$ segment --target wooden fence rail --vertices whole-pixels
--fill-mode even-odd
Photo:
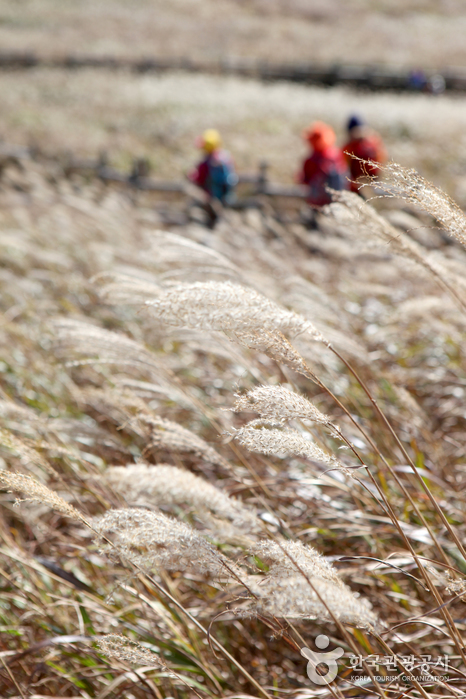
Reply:
[[[96,159],[84,159],[68,154],[64,157],[51,158],[36,148],[28,148],[0,142],[0,173],[9,164],[14,163],[21,164],[27,160],[38,160],[59,162],[66,177],[70,177],[76,174],[81,174],[97,178],[108,184],[112,183],[144,192],[157,192],[190,197],[195,189],[194,185],[187,180],[163,180],[150,177],[150,166],[147,160],[142,158],[135,158],[130,173],[125,173],[111,167],[107,156],[104,152]],[[301,200],[307,197],[307,188],[299,185],[286,185],[270,182],[268,178],[268,164],[262,160],[256,173],[239,173],[239,185],[249,185],[248,190],[249,195]]]
[[[193,189],[193,185],[188,180],[180,180],[168,181],[149,177],[149,165],[144,159],[135,159],[130,174],[125,174],[108,166],[107,162],[101,159],[95,162],[70,160],[64,171],[68,174],[88,172],[108,183],[121,183],[138,190],[147,192],[174,193],[189,196]],[[267,175],[268,164],[261,161],[257,173],[238,173],[238,185],[251,185],[250,194],[255,195],[300,199],[305,199],[307,195],[307,188],[299,185],[285,185],[269,182]]]

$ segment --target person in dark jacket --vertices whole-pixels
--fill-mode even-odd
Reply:
[[[380,165],[386,162],[387,157],[383,143],[379,135],[369,128],[363,119],[355,115],[350,117],[347,126],[349,139],[343,148],[343,151],[347,160],[350,171],[351,180],[350,187],[353,192],[358,192],[362,181],[375,178],[380,175]]]

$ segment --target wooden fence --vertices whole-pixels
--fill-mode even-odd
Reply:
[[[197,188],[187,180],[163,180],[150,177],[150,165],[146,159],[135,158],[131,170],[125,173],[110,166],[108,157],[104,152],[96,159],[88,159],[78,158],[71,154],[60,157],[51,158],[36,148],[28,148],[0,142],[0,174],[7,165],[14,163],[20,165],[29,160],[41,160],[45,162],[53,160],[61,165],[64,176],[69,177],[78,174],[99,179],[103,182],[118,185],[137,191],[158,193],[183,197],[196,197]],[[286,199],[303,200],[307,195],[307,188],[299,185],[286,185],[270,182],[268,178],[268,166],[267,162],[261,162],[256,173],[239,173],[239,191],[245,191],[249,197],[256,197],[261,196]],[[255,203],[250,199],[251,206]],[[247,197],[243,203],[247,204]]]

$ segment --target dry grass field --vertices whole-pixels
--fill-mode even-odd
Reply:
[[[463,65],[465,58],[464,34],[466,27],[466,8],[462,0],[269,0],[139,0],[136,4],[123,0],[78,0],[3,0],[0,9],[0,44],[3,49],[37,50],[47,55],[74,52],[127,56],[180,55],[208,58],[231,56],[257,57],[268,60],[308,60],[419,65],[439,68],[448,65]]]
[[[20,170],[10,165],[3,173],[0,201],[0,418],[0,590],[0,696],[10,699],[76,698],[309,697],[462,697],[465,691],[465,416],[465,217],[450,200],[427,184],[396,168],[386,175],[394,188],[426,210],[420,219],[386,208],[386,219],[352,194],[333,205],[320,220],[320,231],[308,232],[298,224],[280,225],[271,211],[228,212],[213,233],[195,223],[162,232],[154,210],[132,204],[124,193],[76,179],[71,183],[33,162]],[[302,649],[314,650],[318,634],[343,651],[337,679],[330,685],[315,685],[307,675]],[[412,230],[409,236],[388,222],[388,218]],[[443,235],[436,230],[432,214],[444,225]]]

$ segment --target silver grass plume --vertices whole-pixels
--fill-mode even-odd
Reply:
[[[252,552],[269,565],[268,576],[283,577],[298,574],[301,570],[307,577],[318,578],[331,582],[340,587],[344,587],[336,569],[314,548],[299,541],[284,540],[279,543],[275,541],[261,540],[252,546]]]
[[[210,281],[187,284],[178,284],[166,289],[156,299],[145,302],[151,312],[164,322],[170,325],[221,331],[233,334],[253,332],[261,328],[271,331],[279,331],[293,335],[308,332],[316,341],[325,342],[324,338],[311,322],[299,315],[280,306],[253,289],[229,282],[218,282]]]
[[[0,486],[6,488],[9,492],[14,491],[18,491],[26,495],[25,501],[42,503],[48,506],[52,509],[72,519],[87,523],[84,517],[78,510],[68,503],[53,490],[29,476],[15,472],[11,472],[2,470],[0,473]]]
[[[135,274],[126,274],[122,272],[109,272],[101,273],[90,279],[98,288],[98,294],[102,301],[112,303],[130,304],[144,304],[148,297],[155,297],[160,293],[161,285],[154,280],[148,279],[142,276],[140,270],[135,270]]]
[[[251,349],[262,351],[273,359],[314,380],[314,375],[304,360],[283,334],[287,332],[294,335],[306,332],[311,339],[326,345],[330,344],[311,322],[291,311],[286,310],[256,291],[230,282],[215,282],[211,281],[188,284],[176,284],[159,292],[154,289],[151,295],[157,297],[144,302],[161,320],[170,325],[202,330],[207,329],[225,332],[232,339]],[[119,298],[113,295],[111,290],[108,286],[104,288],[106,300],[118,302]],[[121,288],[116,284],[116,289]],[[141,301],[139,295],[137,301]]]
[[[393,383],[392,387],[399,403],[409,416],[409,421],[407,421],[406,428],[408,432],[415,433],[423,428],[428,422],[428,417],[422,408],[408,390],[404,387]]]
[[[432,565],[428,563],[423,565],[435,581],[435,584],[444,587],[447,593],[457,595],[466,592],[466,579],[462,578],[459,579],[454,577],[448,569],[438,570]]]
[[[447,593],[453,594],[457,594],[466,592],[466,579],[459,580],[455,580],[447,576],[447,580],[448,580],[447,584],[445,588]]]
[[[440,222],[447,232],[464,246],[466,246],[466,216],[460,207],[443,191],[425,179],[414,169],[407,169],[396,163],[389,163],[383,167],[387,180],[380,183],[382,187],[390,195],[399,197],[420,207]]]
[[[97,639],[97,644],[101,651],[108,657],[123,661],[148,667],[154,667],[166,669],[166,664],[157,654],[142,646],[136,642],[116,634],[107,634]]]
[[[253,330],[235,332],[235,338],[238,342],[247,347],[256,351],[262,352],[275,361],[284,365],[310,379],[318,382],[317,378],[304,359],[296,349],[280,331],[272,331],[258,328]]]
[[[107,330],[91,324],[71,319],[60,318],[53,321],[52,325],[57,337],[57,350],[63,357],[71,354],[85,358],[99,357],[97,361],[111,363],[135,365],[147,370],[162,372],[165,370],[163,364],[156,356],[134,340],[120,333]],[[72,364],[83,363],[78,360]]]
[[[56,476],[56,473],[54,469],[44,457],[35,449],[8,430],[0,427],[0,446],[5,447],[18,456],[22,464],[29,466],[32,465],[40,467],[45,471]],[[24,423],[26,415],[23,415],[22,419]]]
[[[140,399],[151,400],[155,398],[170,401],[177,404],[181,407],[192,410],[198,410],[196,404],[181,390],[160,378],[157,382],[140,380],[129,377],[124,374],[112,374],[112,380],[117,388],[118,393],[131,391],[132,395]]]
[[[16,421],[17,425],[22,422],[26,423],[32,429],[37,426],[45,428],[46,423],[35,411],[28,407],[20,405],[10,400],[6,400],[0,399],[0,418],[7,421]]]
[[[389,245],[395,254],[408,259],[420,266],[435,278],[438,283],[464,308],[466,306],[466,302],[452,274],[435,259],[420,245],[404,233],[393,226],[372,207],[362,202],[359,196],[353,193],[341,191],[333,193],[334,203],[326,207],[326,211],[337,220],[354,229],[355,233],[360,236],[362,232],[371,238],[376,236]]]
[[[257,597],[253,604],[253,608],[257,613],[271,615],[288,619],[311,619],[321,621],[333,621],[332,615],[343,623],[370,630],[378,629],[381,625],[368,600],[357,597],[346,584],[341,586],[321,578],[311,578],[307,580],[301,575],[297,574],[284,577],[266,576],[263,583],[253,589]]]
[[[254,545],[253,552],[270,565],[269,570],[260,584],[254,587],[257,598],[252,605],[255,611],[281,617],[300,619],[316,619],[320,621],[332,621],[332,615],[341,621],[360,627],[370,629],[380,626],[377,617],[372,610],[369,602],[356,596],[349,587],[345,585],[332,565],[327,561],[314,549],[299,542],[287,541],[282,542],[262,541]]]
[[[185,571],[189,569],[218,578],[239,579],[234,565],[211,544],[188,525],[168,517],[161,513],[137,508],[127,508],[107,511],[103,516],[95,520],[94,530],[112,541],[111,545],[104,541],[101,545],[102,550],[112,556],[117,552],[123,562],[129,562],[146,569],[163,569],[171,571]]]
[[[144,421],[149,421],[154,418],[153,413],[137,389],[145,386],[150,390],[152,384],[128,380],[123,377],[116,376],[112,378],[116,384],[115,388],[98,388],[86,387],[74,391],[77,402],[90,407],[101,415],[115,422],[120,428],[125,429],[129,428],[144,439],[149,440],[151,431]],[[195,409],[194,405],[190,404],[183,394],[177,393],[176,389],[167,389],[167,393],[172,401],[176,402],[184,407],[191,407]],[[164,387],[153,386],[158,389],[164,390]]]
[[[351,330],[348,324],[347,317],[343,316],[335,304],[322,288],[298,275],[293,270],[292,274],[284,280],[285,292],[284,298],[288,305],[302,313],[305,317],[309,315],[313,318],[328,325],[329,321],[333,327],[344,327],[345,330]]]
[[[153,448],[177,452],[189,452],[213,464],[220,466],[229,470],[230,467],[227,461],[212,447],[200,437],[177,423],[159,417],[155,415],[144,414],[140,413],[138,417],[131,421],[131,424],[140,424],[147,433],[148,444],[146,450]]]
[[[328,426],[332,424],[329,417],[321,412],[306,398],[282,386],[273,386],[261,385],[243,394],[237,394],[235,404],[233,408],[233,412],[248,411],[257,412],[262,420],[275,424],[282,425],[287,421],[295,419],[306,419],[316,423]]]
[[[149,413],[149,409],[145,401],[132,391],[126,388],[121,389],[107,388],[95,388],[87,386],[76,392],[76,397],[79,403],[91,407],[101,415],[113,421],[120,427],[127,426],[129,423],[134,428],[136,418],[142,414]],[[145,431],[140,429],[135,431],[142,436],[147,436]]]
[[[228,274],[231,276],[240,277],[241,273],[238,267],[216,250],[200,244],[184,236],[164,231],[156,231],[151,237],[151,247],[156,253],[153,258],[153,262],[158,272],[165,272],[172,270],[176,273],[186,273],[187,269],[193,268],[198,271],[202,267],[203,273],[207,270],[216,273]]]
[[[324,464],[333,469],[338,469],[348,476],[352,476],[352,472],[334,456],[329,454],[321,449],[316,444],[305,437],[297,430],[289,429],[281,430],[247,425],[235,431],[234,436],[241,445],[254,452],[283,457],[290,455],[298,455]]]
[[[178,680],[187,687],[190,693],[194,692],[196,696],[202,699],[201,695],[189,685],[185,679],[170,668],[162,658],[154,652],[143,646],[137,642],[120,635],[114,634],[108,634],[97,639],[97,644],[100,649],[107,657],[137,665],[141,665],[146,668],[151,667],[163,670],[165,676],[170,676]]]
[[[259,531],[261,526],[256,514],[239,500],[234,499],[204,479],[184,469],[169,465],[162,464],[152,465],[139,463],[129,465],[125,467],[120,466],[108,468],[102,477],[117,492],[122,494],[128,503],[145,502],[158,506],[163,505],[167,506],[185,504],[189,506],[202,517],[203,512],[209,511],[220,517],[228,520],[238,529],[250,532]]]

